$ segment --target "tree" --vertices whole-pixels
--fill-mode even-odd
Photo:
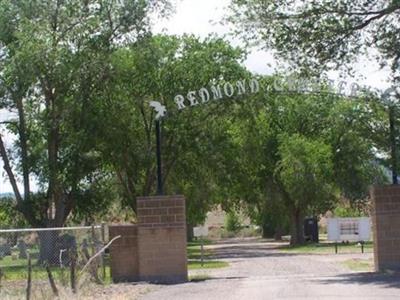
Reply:
[[[333,177],[333,172],[332,153],[329,145],[317,140],[310,140],[297,134],[292,135],[284,135],[280,136],[279,154],[281,159],[275,170],[275,179],[282,192],[285,205],[290,212],[291,216],[291,244],[304,244],[303,223],[307,213],[314,215],[326,211],[332,207],[337,197]]]
[[[203,40],[192,36],[175,37],[156,35],[118,50],[112,55],[113,75],[108,80],[109,92],[102,95],[95,126],[100,129],[99,133],[103,142],[96,147],[106,163],[113,171],[118,181],[123,199],[135,211],[135,197],[155,194],[156,171],[154,121],[154,113],[149,105],[150,101],[156,100],[166,105],[168,114],[162,121],[162,154],[163,170],[162,179],[165,193],[181,193],[187,197],[187,211],[189,226],[202,223],[209,209],[216,201],[216,175],[213,171],[220,158],[225,154],[227,147],[225,133],[226,124],[222,121],[227,114],[226,103],[215,102],[178,112],[173,101],[176,94],[186,94],[190,91],[195,91],[214,82],[222,82],[235,80],[249,75],[240,64],[245,54],[241,49],[231,47],[224,39],[210,37]]]
[[[400,26],[397,21],[400,15],[400,2],[396,0],[386,0],[374,1],[364,0],[350,1],[346,0],[338,1],[328,0],[306,1],[295,1],[233,0],[229,20],[238,25],[239,29],[244,36],[258,40],[261,44],[276,50],[279,55],[300,66],[307,66],[309,70],[326,71],[327,68],[339,68],[358,58],[360,53],[370,54],[372,48],[379,51],[377,58],[381,64],[389,64],[394,72],[398,72],[400,64],[400,46],[398,36]]]
[[[284,58],[296,70],[300,69],[305,76],[319,76],[329,70],[343,70],[352,71],[353,62],[364,56],[369,60],[374,59],[381,67],[388,66],[391,71],[391,79],[397,104],[389,104],[387,116],[390,120],[390,126],[385,133],[385,137],[389,143],[385,141],[380,146],[379,150],[383,153],[390,153],[391,159],[390,163],[393,175],[393,182],[397,183],[397,175],[400,170],[400,154],[396,150],[398,143],[396,126],[399,122],[399,117],[397,113],[400,96],[399,84],[400,80],[400,47],[399,36],[400,26],[398,22],[400,15],[400,2],[396,0],[384,0],[376,1],[362,0],[352,1],[348,0],[336,1],[329,0],[307,1],[293,1],[233,0],[231,6],[231,14],[226,18],[231,22],[238,25],[237,29],[247,41],[255,41],[266,48],[273,49],[279,58]],[[386,99],[379,99],[387,107]],[[383,164],[388,165],[387,161]]]
[[[94,185],[99,184],[106,169],[94,147],[98,142],[93,122],[97,115],[98,95],[104,91],[104,81],[111,75],[110,56],[114,50],[127,42],[138,41],[149,33],[149,16],[154,10],[164,14],[169,5],[169,1],[101,1],[97,0],[85,1],[76,0],[62,1],[49,0],[43,1],[17,1],[1,0],[0,5],[0,66],[1,106],[17,111],[19,121],[9,123],[7,129],[17,135],[17,141],[10,157],[4,146],[4,142],[0,137],[0,153],[4,162],[5,169],[15,194],[18,209],[32,226],[41,227],[62,227],[74,209],[88,209],[94,207],[83,203],[93,203],[88,196]],[[31,194],[30,179],[33,175],[38,180],[41,191],[34,196]],[[41,261],[48,259],[51,249],[41,249]],[[18,174],[22,175],[24,191],[20,191],[16,183]],[[41,236],[47,242],[40,244],[51,246],[52,233]]]
[[[4,229],[21,228],[25,226],[26,222],[22,215],[19,213],[15,214],[14,205],[15,207],[15,200],[11,197],[0,197],[0,218],[1,228]]]
[[[386,126],[381,107],[372,102],[352,100],[329,94],[312,95],[291,93],[273,93],[269,88],[274,78],[261,79],[267,91],[244,101],[237,112],[238,121],[232,124],[232,128],[229,132],[236,152],[232,168],[237,170],[228,182],[229,190],[238,198],[246,201],[252,209],[254,218],[259,221],[267,233],[271,225],[276,233],[279,227],[284,228],[288,217],[290,221],[293,244],[303,242],[302,218],[308,215],[318,215],[333,207],[339,196],[345,196],[354,199],[367,195],[369,185],[380,180],[382,173],[377,165],[374,151],[372,147],[376,141],[373,133]],[[286,216],[281,218],[277,216],[280,212]]]

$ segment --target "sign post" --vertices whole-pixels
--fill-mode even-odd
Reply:
[[[199,227],[195,227],[193,228],[194,236],[200,238],[201,245],[201,267],[203,267],[204,263],[204,236],[207,236],[208,234],[208,228],[203,226]]]

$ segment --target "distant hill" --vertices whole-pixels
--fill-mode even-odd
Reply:
[[[0,199],[3,198],[14,198],[14,194],[12,193],[0,193]]]

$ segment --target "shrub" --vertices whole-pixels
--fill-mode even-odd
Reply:
[[[240,218],[239,217],[234,211],[231,211],[227,213],[225,221],[225,226],[227,231],[232,232],[236,232],[240,230],[241,226]]]

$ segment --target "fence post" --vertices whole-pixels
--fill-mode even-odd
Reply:
[[[75,295],[76,291],[76,268],[77,252],[73,250],[70,254],[70,282],[72,291]]]
[[[105,256],[105,250],[101,256],[101,260],[103,276],[103,281],[105,281],[106,277],[106,273]],[[104,247],[106,243],[105,240],[105,227],[106,225],[103,221],[101,224],[101,232],[102,246]]]
[[[91,236],[92,240],[91,247],[92,252],[91,256],[95,255],[96,254],[95,247],[95,232],[94,225],[91,225]]]
[[[27,255],[28,259],[28,276],[27,281],[26,298],[28,300],[30,300],[31,292],[31,276],[32,270],[31,259],[29,251],[28,251]]]
[[[58,297],[58,290],[55,283],[53,276],[51,272],[50,267],[48,262],[46,262],[46,270],[48,277],[51,288],[55,297]]]
[[[91,256],[95,256],[97,252],[96,249],[96,244],[97,238],[96,238],[94,225],[91,226],[92,244],[92,252]],[[92,275],[94,279],[98,282],[99,282],[98,271],[99,263],[98,265],[99,260],[97,259],[94,264],[91,265],[90,268],[92,271]]]
[[[0,266],[0,291],[1,289],[1,285],[3,274],[3,272]]]

